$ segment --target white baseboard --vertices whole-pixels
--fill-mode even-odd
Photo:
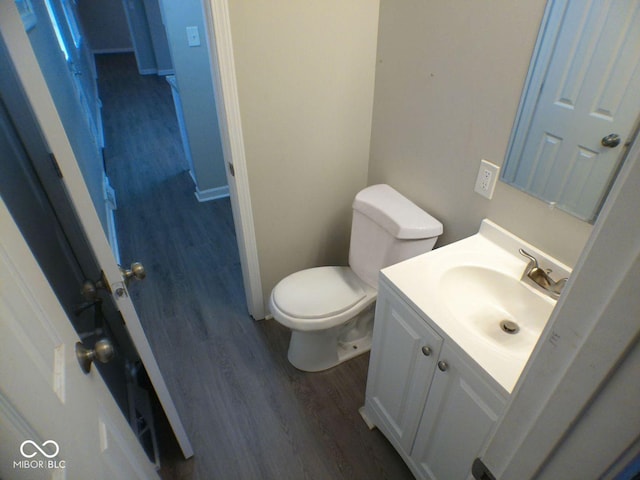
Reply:
[[[157,75],[160,76],[164,76],[173,75],[175,74],[175,70],[173,69],[160,69],[157,71]]]
[[[222,198],[229,197],[229,186],[224,186],[220,187],[203,190],[199,190],[196,186],[195,196],[199,202],[203,202],[210,201]]]

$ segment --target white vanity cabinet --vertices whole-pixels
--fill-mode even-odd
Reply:
[[[436,368],[437,359],[443,342],[441,337],[431,328],[405,303],[390,292],[380,290],[376,307],[375,322],[369,368],[364,412],[387,437],[398,450],[409,452],[413,443],[432,379]]]
[[[464,480],[470,477],[471,466],[491,428],[505,406],[507,393],[473,362],[425,316],[419,314],[383,280],[379,288],[365,402],[361,413],[370,426],[375,425],[384,433],[419,479]]]
[[[498,389],[488,383],[467,360],[445,341],[439,357],[438,368],[433,379],[411,451],[411,459],[417,469],[419,478],[432,479],[465,479],[470,476],[471,466],[493,425],[503,410],[507,400]]]

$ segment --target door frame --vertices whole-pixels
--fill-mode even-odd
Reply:
[[[90,244],[112,292],[120,292],[120,295],[114,293],[113,298],[124,319],[129,332],[147,372],[184,456],[189,459],[193,454],[193,450],[183,425],[129,295],[118,265],[96,212],[73,151],[26,33],[19,13],[13,0],[0,0],[0,35],[5,44],[19,80],[24,90],[36,120],[39,125],[46,143],[57,160],[64,182]]]
[[[224,158],[236,233],[247,305],[249,314],[256,320],[265,319],[266,313],[260,271],[258,251],[253,217],[242,125],[232,39],[228,0],[203,0],[209,54]]]

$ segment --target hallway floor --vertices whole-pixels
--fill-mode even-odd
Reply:
[[[398,480],[414,478],[397,453],[378,430],[369,431],[357,411],[364,401],[368,355],[363,355],[328,371],[311,374],[298,371],[286,361],[289,332],[273,320],[255,322],[247,313],[229,199],[198,203],[182,149],[169,86],[162,77],[138,75],[133,54],[99,55],[97,61],[106,140],[105,157],[107,173],[117,194],[118,209],[116,215],[122,264],[141,261],[147,269],[147,279],[131,286],[131,294],[152,347],[195,450],[194,458],[185,462],[170,435],[162,436],[162,478],[167,479],[237,479]]]

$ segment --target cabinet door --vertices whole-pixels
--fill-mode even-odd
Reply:
[[[472,463],[494,423],[504,408],[506,402],[502,394],[485,381],[462,357],[445,342],[439,360],[446,363],[444,371],[439,368],[435,374],[417,433],[411,456],[417,466],[420,478],[447,480],[464,480],[469,477]]]
[[[378,427],[396,447],[408,453],[411,448],[422,410],[435,369],[438,356],[443,339],[426,324],[424,320],[394,294],[385,288],[381,288],[376,308],[373,341],[368,377],[365,410],[369,412]]]

